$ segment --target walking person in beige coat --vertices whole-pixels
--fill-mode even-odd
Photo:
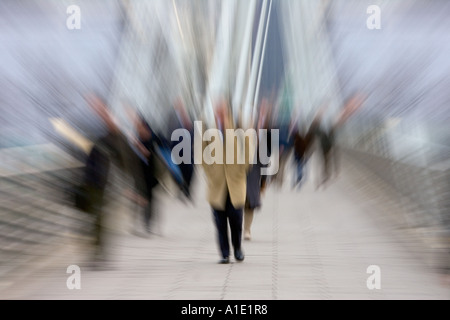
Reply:
[[[226,129],[235,129],[230,107],[227,101],[221,100],[215,110],[215,117],[217,129],[221,132],[222,146],[223,153],[219,156],[223,161],[213,163],[209,164],[203,161],[203,168],[206,175],[208,191],[208,200],[212,208],[218,239],[221,256],[219,263],[225,264],[230,262],[230,247],[228,235],[228,225],[230,226],[231,232],[231,240],[236,261],[240,262],[244,260],[244,253],[241,244],[242,236],[243,214],[243,210],[246,198],[247,174],[251,157],[253,157],[250,146],[252,142],[245,139],[235,138],[234,159],[233,163],[227,163],[227,153],[233,150],[227,150],[226,145],[227,136]],[[238,150],[244,150],[245,154],[245,160],[243,164],[238,164]],[[203,150],[215,141],[212,141],[203,141]],[[216,158],[219,154],[215,154]]]

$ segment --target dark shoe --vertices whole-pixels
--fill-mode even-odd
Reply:
[[[228,264],[230,262],[228,257],[224,258],[219,261],[219,264]]]
[[[235,250],[235,258],[238,262],[242,262],[243,261],[245,257],[241,249],[237,249],[239,250]]]

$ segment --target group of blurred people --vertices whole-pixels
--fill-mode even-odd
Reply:
[[[293,119],[289,126],[289,130],[281,130],[279,131],[284,136],[280,137],[281,148],[280,157],[280,169],[274,178],[278,185],[283,184],[285,173],[285,169],[291,156],[294,162],[295,172],[293,179],[293,188],[301,186],[304,179],[306,165],[315,151],[319,154],[320,170],[316,184],[316,188],[325,187],[333,176],[337,177],[339,170],[339,157],[336,144],[336,137],[344,124],[361,106],[366,98],[363,94],[354,94],[345,101],[344,105],[333,120],[329,121],[324,121],[324,117],[327,111],[327,103],[318,109],[309,127],[299,125],[298,120]]]
[[[294,178],[294,187],[299,187],[304,179],[304,169],[312,153],[314,142],[318,141],[323,167],[323,173],[319,186],[324,184],[330,179],[332,163],[337,163],[336,156],[335,136],[341,126],[363,103],[363,97],[355,95],[347,101],[333,124],[326,129],[323,125],[323,116],[327,109],[321,107],[308,128],[300,128],[296,120],[292,120],[289,127],[279,125],[273,116],[275,112],[272,101],[263,98],[253,129],[267,129],[268,136],[257,135],[256,145],[244,137],[242,141],[238,141],[244,149],[246,157],[244,163],[237,161],[230,163],[202,163],[208,186],[208,201],[212,210],[220,253],[219,263],[225,264],[230,262],[230,243],[228,229],[229,225],[234,258],[239,262],[245,260],[242,239],[252,240],[252,227],[255,211],[261,207],[264,193],[269,182],[282,184],[286,165],[292,153],[296,170]],[[171,149],[180,141],[171,141],[171,132],[181,128],[192,137],[194,133],[194,124],[181,98],[176,101],[166,129],[168,134],[154,132],[145,118],[131,107],[127,108],[128,119],[133,125],[134,129],[130,131],[123,130],[109,109],[105,100],[98,95],[93,94],[87,98],[88,104],[102,120],[107,130],[103,136],[95,142],[87,157],[83,182],[85,192],[85,210],[95,216],[94,251],[94,259],[101,262],[106,259],[105,246],[104,217],[109,214],[105,210],[105,191],[112,166],[131,179],[133,187],[123,193],[136,204],[142,213],[142,223],[147,233],[151,231],[153,211],[153,192],[158,183],[156,162],[162,163],[173,179],[184,198],[191,199],[191,188],[195,169],[192,152],[187,156],[191,161],[175,165],[171,159]],[[214,126],[223,133],[222,139],[226,139],[225,130],[243,128],[242,121],[233,115],[229,101],[222,99],[217,104],[214,111],[215,121]],[[279,171],[273,176],[262,175],[261,168],[268,165],[261,161],[259,150],[263,145],[269,156],[279,156]],[[271,132],[274,128],[279,130],[280,150],[271,150]],[[202,141],[203,150],[214,141]],[[226,157],[225,146],[222,157]],[[187,139],[192,143],[194,139]]]

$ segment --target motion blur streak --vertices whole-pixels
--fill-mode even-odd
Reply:
[[[450,298],[450,42],[450,1],[440,0],[247,0],[1,0],[0,13],[0,298],[73,298],[75,290],[65,289],[67,266],[81,266],[82,295],[87,298],[206,299],[401,298]],[[223,181],[214,179],[224,170],[226,198],[233,206],[239,186],[230,190],[232,168],[174,165],[170,153],[178,142],[171,139],[174,130],[184,128],[183,144],[194,140],[194,121],[203,121],[205,128],[278,129],[280,133],[279,172],[273,177],[260,177],[248,168],[243,228],[245,262],[224,272],[214,264],[216,235],[207,200],[213,203]],[[373,292],[365,287],[368,266],[377,265],[382,274],[382,289]],[[181,158],[192,159],[192,155],[180,154]]]

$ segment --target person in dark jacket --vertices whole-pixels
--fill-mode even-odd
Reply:
[[[293,185],[294,188],[300,186],[304,179],[304,172],[306,164],[308,159],[308,155],[313,139],[313,134],[310,129],[304,135],[299,128],[295,128],[293,133],[294,145],[294,160],[296,168],[296,174]]]
[[[136,129],[138,136],[138,140],[134,143],[139,153],[141,171],[143,174],[144,183],[142,186],[141,193],[145,195],[146,202],[143,216],[145,229],[149,234],[153,212],[153,189],[157,186],[158,182],[155,176],[155,157],[156,157],[154,144],[157,140],[157,138],[147,122],[142,116],[138,116],[136,123]]]
[[[168,135],[171,140],[171,136],[174,131],[178,129],[186,129],[190,136],[191,146],[191,154],[188,155],[190,161],[186,163],[184,162],[177,165],[181,173],[182,177],[182,181],[179,185],[180,190],[184,195],[187,199],[192,200],[191,193],[191,187],[193,179],[194,173],[193,146],[193,140],[194,133],[193,124],[183,101],[181,98],[180,98],[175,101],[173,111],[169,119],[168,128],[169,130]],[[172,149],[180,142],[178,141],[171,141],[170,147]],[[186,150],[182,150],[179,155],[182,159],[185,155],[183,153],[188,151]],[[184,139],[188,137],[183,137]]]
[[[94,240],[94,261],[100,263],[106,260],[105,245],[106,247],[104,222],[106,213],[104,212],[105,202],[105,194],[112,165],[116,166],[121,170],[131,176],[135,185],[135,191],[132,192],[133,198],[139,205],[145,206],[146,204],[144,189],[144,182],[138,164],[138,159],[135,152],[131,148],[127,139],[122,133],[107,108],[105,100],[98,95],[94,94],[87,98],[88,104],[100,117],[105,125],[107,130],[106,134],[97,140],[88,155],[85,168],[84,177],[84,184],[87,191],[88,204],[87,205],[87,211],[95,217]]]

